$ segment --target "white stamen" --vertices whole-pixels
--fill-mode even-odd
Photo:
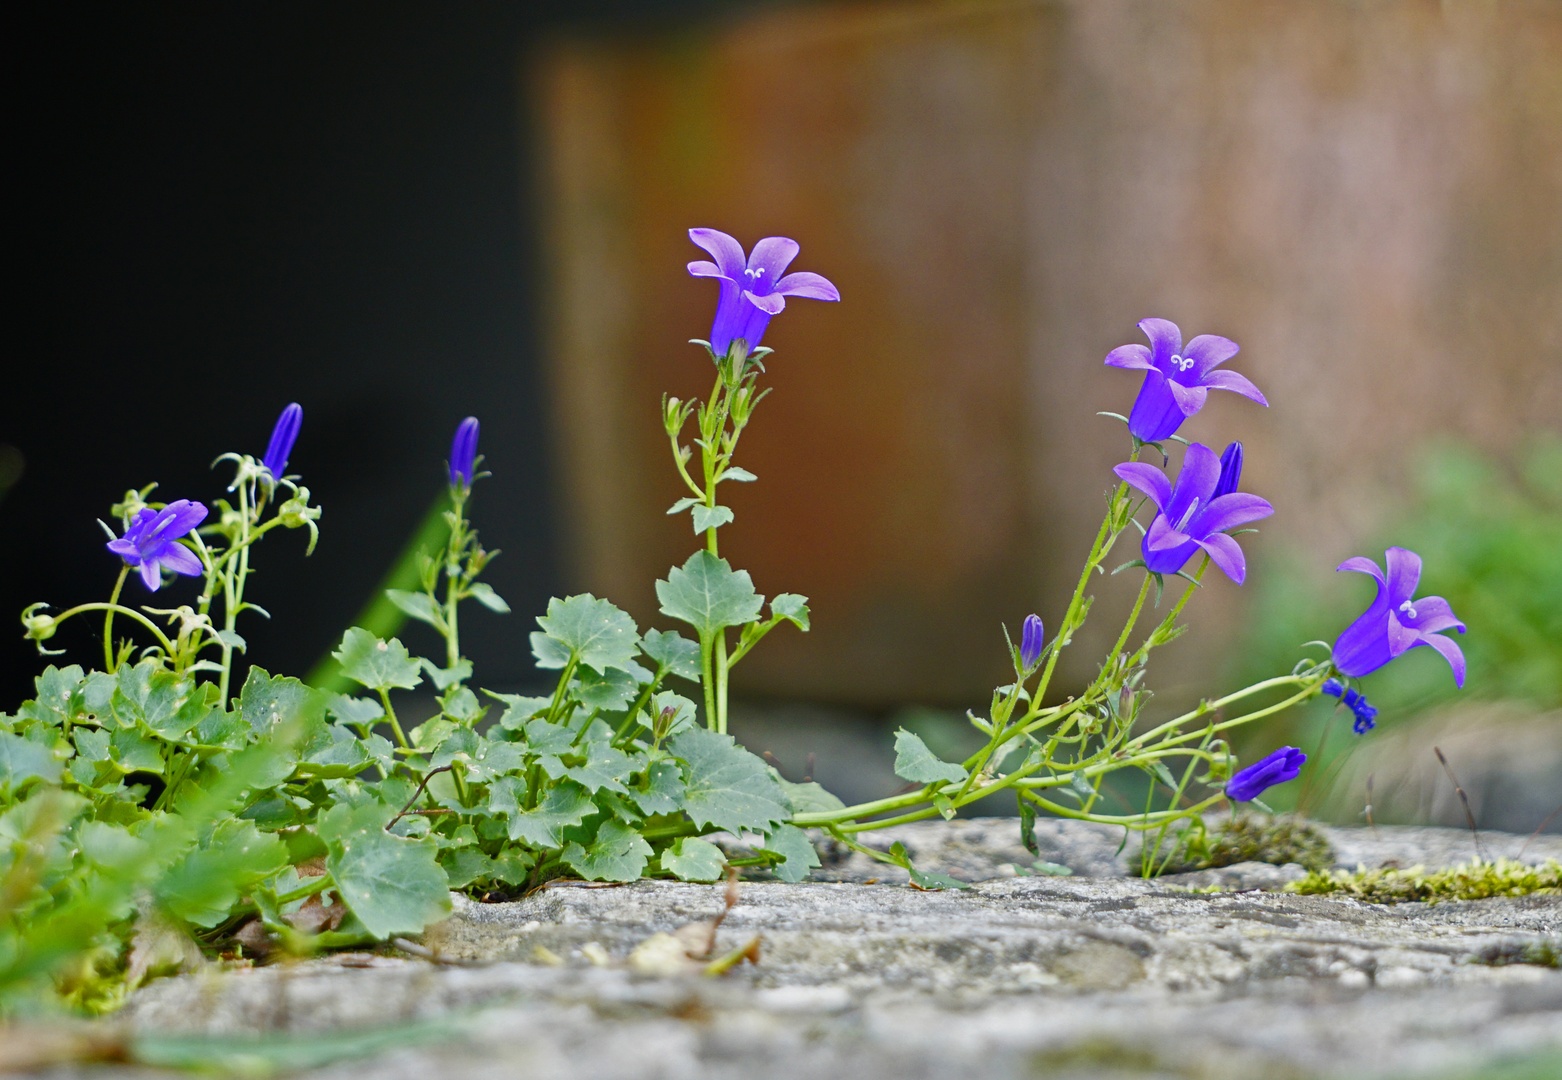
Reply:
[[[765,268],[761,267],[760,268],[748,269],[744,271],[745,276],[750,276],[756,279],[764,275]]]
[[[1175,527],[1177,532],[1183,532],[1199,506],[1199,498],[1194,498],[1181,518]]]
[[[1412,620],[1418,617],[1416,610],[1412,605],[1412,601],[1407,599],[1399,606],[1399,610],[1404,611]]]
[[[1171,363],[1184,372],[1190,369],[1197,362],[1192,358],[1179,355],[1174,355],[1171,359]]]

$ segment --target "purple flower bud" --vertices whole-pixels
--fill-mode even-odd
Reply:
[[[1356,734],[1361,735],[1375,727],[1375,720],[1379,710],[1370,704],[1364,695],[1353,688],[1347,687],[1337,679],[1329,678],[1320,688],[1323,693],[1340,698],[1343,704],[1352,711],[1355,717],[1353,728]]]
[[[177,541],[197,527],[207,516],[208,510],[203,504],[186,500],[176,500],[160,511],[147,507],[141,509],[122,537],[108,542],[107,549],[122,557],[130,567],[138,567],[143,582],[149,590],[156,591],[161,583],[161,567],[176,573],[193,576],[202,574],[204,569],[196,555]]]
[[[296,401],[285,407],[275,424],[262,464],[276,480],[283,476],[291,453],[301,428],[302,408]]]
[[[1044,625],[1042,620],[1037,614],[1031,614],[1026,617],[1023,625],[1020,655],[1023,668],[1028,671],[1036,666],[1042,653],[1044,645]]]
[[[449,461],[449,479],[452,486],[470,487],[473,481],[479,432],[479,421],[474,417],[469,416],[460,423],[454,436]]]
[[[1292,747],[1282,747],[1254,764],[1238,771],[1232,776],[1225,789],[1225,795],[1234,801],[1250,801],[1269,788],[1296,778],[1307,756],[1299,749]]]
[[[1241,442],[1232,442],[1223,452],[1220,459],[1220,474],[1212,498],[1217,498],[1238,491],[1243,464],[1243,448]]]

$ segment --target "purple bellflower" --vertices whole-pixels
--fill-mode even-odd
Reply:
[[[454,436],[448,465],[449,471],[449,480],[452,486],[470,488],[473,482],[479,431],[479,421],[474,417],[469,416],[460,423]]]
[[[1020,655],[1023,668],[1028,671],[1038,663],[1045,644],[1043,620],[1037,615],[1031,614],[1026,617],[1023,625]]]
[[[1251,801],[1269,788],[1296,778],[1307,757],[1300,749],[1292,747],[1282,747],[1255,763],[1234,773],[1225,788],[1226,797],[1234,801]]]
[[[274,479],[279,479],[284,475],[288,460],[300,431],[303,411],[297,402],[286,405],[276,422],[262,463]]]
[[[1322,693],[1340,698],[1344,706],[1350,709],[1355,718],[1353,728],[1356,734],[1361,735],[1374,728],[1378,709],[1370,704],[1364,695],[1334,678],[1328,678],[1320,688]]]
[[[734,339],[744,339],[750,352],[758,346],[770,319],[785,308],[785,298],[791,296],[833,301],[841,299],[835,286],[821,275],[809,272],[784,273],[801,248],[795,240],[782,237],[767,237],[757,242],[746,260],[741,246],[732,236],[713,229],[697,228],[689,230],[690,239],[713,256],[714,262],[703,260],[688,263],[688,271],[692,276],[717,278],[721,288],[710,337],[710,347],[718,357],[726,356]]]
[[[1113,470],[1119,478],[1148,496],[1159,510],[1142,540],[1142,557],[1149,572],[1174,575],[1201,548],[1234,583],[1241,584],[1245,578],[1245,557],[1236,540],[1224,531],[1268,516],[1274,512],[1271,504],[1258,496],[1234,491],[1240,478],[1242,455],[1240,443],[1227,448],[1223,464],[1209,447],[1196,443],[1189,446],[1174,486],[1156,466],[1136,462],[1122,463]]]
[[[1467,666],[1459,644],[1438,631],[1455,629],[1464,634],[1466,625],[1456,617],[1445,599],[1437,596],[1412,599],[1422,572],[1422,559],[1414,551],[1392,546],[1385,553],[1386,575],[1373,560],[1361,556],[1348,559],[1336,569],[1369,574],[1377,583],[1377,594],[1368,609],[1340,635],[1333,648],[1333,664],[1341,673],[1357,679],[1376,670],[1415,646],[1426,645],[1436,650],[1450,665],[1457,685],[1462,689]]]
[[[1208,388],[1231,390],[1267,407],[1267,400],[1251,381],[1235,372],[1216,369],[1240,350],[1238,344],[1217,335],[1197,335],[1183,347],[1180,327],[1165,319],[1147,318],[1137,324],[1150,340],[1150,347],[1131,343],[1112,350],[1104,361],[1108,366],[1145,371],[1145,379],[1129,416],[1129,431],[1142,442],[1158,442],[1174,434],[1186,419],[1204,407]]]
[[[165,568],[175,573],[193,576],[202,574],[205,568],[195,554],[177,541],[195,529],[207,516],[209,510],[203,504],[183,499],[170,503],[160,511],[147,507],[142,508],[123,536],[108,542],[108,549],[121,557],[130,567],[138,567],[142,581],[149,590],[156,591],[161,585],[161,569]]]

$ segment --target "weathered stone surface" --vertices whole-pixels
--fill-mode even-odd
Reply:
[[[723,887],[663,882],[607,887],[559,884],[510,904],[459,903],[452,918],[423,937],[443,963],[388,957],[340,958],[156,982],[137,993],[122,1018],[143,1030],[219,1033],[314,1032],[404,1024],[408,1044],[371,1059],[317,1069],[313,1076],[440,1076],[745,1077],[1121,1076],[1274,1077],[1442,1075],[1511,1054],[1562,1053],[1562,971],[1518,960],[1544,943],[1562,948],[1562,900],[1545,897],[1388,906],[1270,892],[1195,893],[1173,884],[1109,876],[1119,833],[1066,823],[1042,823],[1051,858],[1082,872],[1073,877],[1005,877],[999,867],[1029,864],[1012,821],[956,821],[897,829],[922,867],[985,878],[969,889],[923,892],[882,882],[745,882],[717,934],[716,955],[761,937],[761,962],[718,977],[645,978],[628,967],[630,954],[650,937],[712,918],[723,907]],[[1344,861],[1437,863],[1468,858],[1469,837],[1443,830],[1331,830]],[[1243,884],[1295,876],[1285,868],[1248,864],[1205,873]],[[1514,854],[1524,837],[1485,836],[1493,854]],[[1553,856],[1556,838],[1531,843],[1529,858]],[[826,873],[856,872],[847,860]]]

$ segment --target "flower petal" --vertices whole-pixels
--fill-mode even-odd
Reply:
[[[1189,538],[1185,543],[1161,550],[1152,550],[1148,545],[1148,533],[1141,541],[1141,555],[1149,572],[1161,574],[1174,574],[1181,570],[1187,562],[1199,549],[1198,544]]]
[[[840,301],[839,291],[829,280],[818,274],[810,272],[796,272],[782,277],[776,284],[775,291],[780,294],[829,301]]]
[[[696,228],[688,230],[691,241],[712,255],[721,275],[736,281],[742,281],[746,263],[741,245],[731,236],[718,230],[705,228]]]
[[[1462,689],[1466,674],[1466,662],[1461,647],[1449,637],[1441,634],[1423,634],[1418,643],[1433,648],[1450,664],[1458,687]]]
[[[1215,370],[1201,377],[1200,382],[1205,387],[1236,392],[1268,408],[1267,399],[1249,379],[1233,371]]]
[[[754,292],[745,290],[741,295],[747,300],[762,311],[772,316],[781,312],[785,307],[785,298],[778,293],[773,293],[761,295]]]
[[[1152,522],[1144,537],[1144,546],[1147,551],[1161,552],[1190,542],[1193,538],[1173,527],[1164,514],[1158,514]]]
[[[111,552],[122,557],[133,566],[137,565],[140,561],[140,554],[135,544],[128,539],[123,537],[108,542],[106,546]]]
[[[173,542],[159,557],[157,561],[164,567],[176,573],[192,576],[200,576],[204,571],[204,567],[194,553],[182,545]]]
[[[1240,347],[1234,342],[1222,336],[1201,334],[1190,340],[1182,351],[1183,358],[1195,360],[1193,371],[1201,377],[1238,353]]]
[[[715,263],[704,260],[698,260],[687,263],[687,268],[691,276],[724,278],[726,277]]]
[[[1396,607],[1413,597],[1422,572],[1422,561],[1420,556],[1411,550],[1398,547],[1389,547],[1386,552],[1388,598],[1391,607]]]
[[[1467,625],[1452,612],[1448,601],[1439,596],[1427,596],[1414,601],[1413,606],[1417,614],[1415,618],[1409,618],[1408,613],[1398,612],[1400,621],[1424,634],[1429,634],[1448,629],[1456,629],[1461,633],[1465,632]]]
[[[773,291],[800,250],[800,245],[793,239],[782,237],[766,237],[757,242],[748,259],[746,268],[750,273],[746,283],[751,289],[762,289],[766,292]]]
[[[1213,499],[1195,521],[1197,534],[1204,535],[1218,533],[1272,515],[1274,511],[1272,505],[1266,500],[1253,494],[1237,492]]]
[[[1178,325],[1167,320],[1158,318],[1145,318],[1137,324],[1151,342],[1153,361],[1158,368],[1165,372],[1172,356],[1178,354],[1181,348],[1182,336]]]
[[[1113,472],[1122,480],[1149,497],[1158,510],[1163,510],[1170,499],[1172,487],[1171,483],[1162,471],[1149,464],[1137,462],[1127,462],[1114,467]]]
[[[1149,370],[1153,368],[1152,355],[1147,347],[1137,344],[1128,344],[1113,349],[1105,358],[1104,365],[1133,370]]]
[[[1169,380],[1157,369],[1153,367],[1145,372],[1145,378],[1129,416],[1130,433],[1144,442],[1158,442],[1175,433],[1186,418],[1168,389]]]
[[[1219,459],[1210,448],[1198,443],[1193,443],[1188,448],[1164,513],[1178,521],[1196,498],[1201,506],[1210,501],[1218,481],[1221,467]]]
[[[1386,625],[1386,638],[1390,656],[1396,658],[1417,644],[1422,635],[1401,623],[1397,617],[1399,613],[1391,609],[1388,613]]]
[[[139,570],[140,577],[148,590],[157,591],[161,583],[161,577],[159,565],[154,561],[148,560],[141,563]]]
[[[1205,404],[1207,397],[1207,390],[1202,387],[1184,385],[1173,378],[1168,381],[1167,387],[1179,409],[1186,416],[1191,416],[1197,413]]]
[[[1388,616],[1386,602],[1382,602],[1381,588],[1378,599],[1342,633],[1333,646],[1333,664],[1344,675],[1360,678],[1386,665],[1394,657],[1389,648],[1387,632]]]
[[[1373,577],[1381,586],[1386,585],[1386,580],[1381,569],[1374,561],[1360,556],[1347,559],[1336,568],[1337,572],[1346,571],[1359,572]]]
[[[1232,537],[1224,533],[1216,532],[1197,542],[1199,546],[1209,554],[1212,560],[1235,584],[1242,585],[1245,579],[1245,556],[1238,542]]]

